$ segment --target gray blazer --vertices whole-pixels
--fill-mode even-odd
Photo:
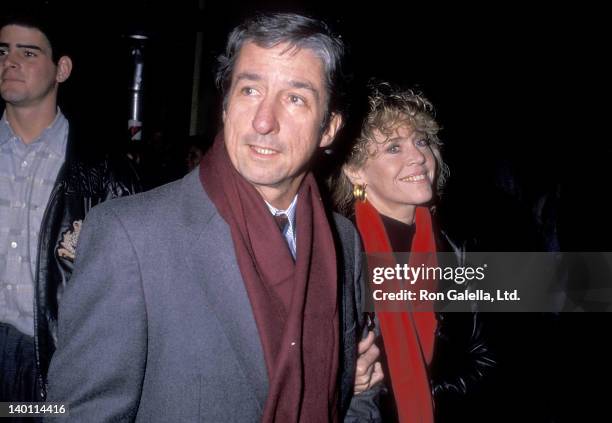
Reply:
[[[94,208],[87,217],[80,238],[74,274],[62,298],[59,313],[58,347],[50,366],[48,400],[68,403],[70,421],[213,422],[247,422],[259,420],[266,400],[268,381],[262,349],[250,304],[237,264],[229,227],[221,217],[203,189],[197,169],[181,180],[142,194],[107,202]],[[361,331],[361,250],[357,232],[347,219],[334,215],[342,292],[341,314],[340,409],[346,414],[352,396],[357,342]],[[377,412],[370,395],[361,394],[352,401],[351,420],[376,420]]]

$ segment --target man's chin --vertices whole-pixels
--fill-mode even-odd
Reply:
[[[267,169],[262,166],[253,165],[251,162],[246,165],[236,167],[236,169],[241,176],[253,185],[256,185],[273,187],[279,184],[285,179],[282,174],[274,169]]]
[[[2,98],[7,104],[18,105],[24,100],[23,96],[13,91],[5,90],[0,90],[0,95]]]
[[[286,183],[284,180],[280,180],[277,178],[250,178],[243,175],[244,178],[252,185],[256,187],[260,187],[266,189],[274,189],[278,188]]]

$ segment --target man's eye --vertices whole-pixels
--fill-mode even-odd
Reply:
[[[256,90],[251,87],[244,87],[240,90],[242,94],[249,96],[256,94]]]
[[[36,53],[32,51],[27,50],[25,51],[24,52],[24,56],[27,57],[36,57],[37,55]]]
[[[8,50],[6,49],[0,49],[0,56],[6,56],[8,54]]]
[[[289,101],[293,104],[300,105],[304,105],[305,103],[304,99],[302,97],[295,95],[289,95]]]

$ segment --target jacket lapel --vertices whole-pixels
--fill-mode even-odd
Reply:
[[[185,227],[185,245],[179,247],[188,252],[185,256],[185,265],[191,275],[198,278],[203,291],[203,307],[213,311],[214,316],[210,316],[218,321],[233,349],[241,370],[250,384],[250,392],[254,394],[262,411],[267,398],[268,378],[261,343],[248,296],[238,267],[229,227],[220,216],[204,190],[199,179],[199,167],[184,178],[181,186],[180,211]]]

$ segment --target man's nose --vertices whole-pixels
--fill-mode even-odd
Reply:
[[[254,118],[253,116],[252,126],[258,134],[264,135],[278,132],[279,128],[279,123],[277,117],[277,113],[274,102],[269,99],[265,99],[258,105]]]
[[[0,59],[3,68],[14,68],[18,66],[18,62],[15,54],[8,51],[5,55],[1,56],[0,55]]]

